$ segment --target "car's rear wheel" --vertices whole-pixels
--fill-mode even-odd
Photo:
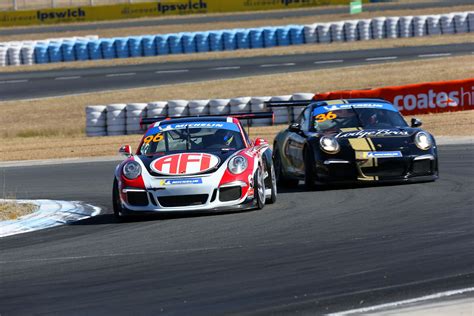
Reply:
[[[306,188],[312,190],[316,188],[315,182],[316,180],[315,161],[313,152],[308,148],[307,147],[304,151],[304,162],[305,166],[304,183]]]
[[[120,199],[120,195],[118,186],[118,182],[116,178],[114,178],[113,189],[113,196],[112,200],[114,216],[119,220],[122,221],[126,219],[125,215],[123,215],[123,207],[122,207]]]
[[[262,209],[265,205],[266,200],[265,193],[265,187],[264,176],[262,168],[259,167],[255,173],[254,178],[254,192],[256,204],[257,209]]]
[[[274,154],[274,160],[273,158],[274,164],[276,182],[277,186],[282,187],[296,187],[298,184],[299,180],[286,177],[283,172],[283,167],[281,157],[278,149],[275,149]]]

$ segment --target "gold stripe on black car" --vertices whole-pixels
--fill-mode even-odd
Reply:
[[[377,181],[379,176],[367,176],[363,173],[362,168],[367,167],[377,167],[378,163],[376,158],[368,158],[367,153],[374,151],[375,148],[371,139],[367,138],[348,138],[349,142],[351,146],[355,152],[355,157],[359,175],[357,180],[366,181]]]

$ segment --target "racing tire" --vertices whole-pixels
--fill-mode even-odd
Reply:
[[[279,149],[275,149],[274,153],[273,166],[274,164],[276,182],[277,186],[289,188],[297,186],[299,181],[298,179],[292,179],[284,176],[282,168],[282,163],[280,154],[278,150]]]
[[[114,215],[116,219],[120,221],[125,221],[127,216],[123,215],[123,208],[121,205],[120,197],[119,193],[118,182],[116,178],[114,178],[112,199],[113,209]]]
[[[264,179],[263,172],[261,168],[258,168],[254,175],[254,197],[255,195],[256,208],[259,210],[263,209],[265,205],[266,200],[265,193],[265,184]]]
[[[316,172],[314,167],[315,163],[314,156],[311,150],[312,149],[306,148],[304,152],[304,163],[305,167],[304,182],[306,189],[310,190],[314,190],[316,187],[316,176],[315,174]]]
[[[273,163],[271,163],[270,167],[269,178],[270,176],[269,186],[271,190],[271,195],[266,200],[266,204],[273,204],[276,202],[277,196],[277,183],[276,179],[275,170]]]

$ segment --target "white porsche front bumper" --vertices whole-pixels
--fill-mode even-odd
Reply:
[[[217,186],[213,176],[203,176],[199,177],[161,178],[152,178],[147,189],[129,188],[124,188],[121,190],[125,198],[121,198],[122,207],[127,210],[134,213],[147,212],[180,212],[207,211],[221,209],[226,209],[239,208],[239,205],[247,203],[253,199],[253,190],[249,190],[249,186],[246,182],[238,181],[232,182]]]

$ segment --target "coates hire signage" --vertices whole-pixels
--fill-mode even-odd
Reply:
[[[201,14],[205,13],[234,12],[260,10],[268,10],[309,7],[324,5],[336,5],[347,4],[347,0],[224,0],[160,0],[162,1],[151,3],[140,3],[124,4],[101,6],[88,6],[22,11],[4,11],[0,12],[0,27],[13,26],[80,22],[101,21],[134,18],[151,17],[170,15]]]
[[[328,100],[358,98],[374,98],[383,99],[393,103],[394,106],[404,115],[422,114],[457,111],[470,110],[474,110],[474,78],[467,78],[469,79],[414,84],[402,86],[396,86],[365,90],[337,91],[319,94],[315,95],[314,100]]]

